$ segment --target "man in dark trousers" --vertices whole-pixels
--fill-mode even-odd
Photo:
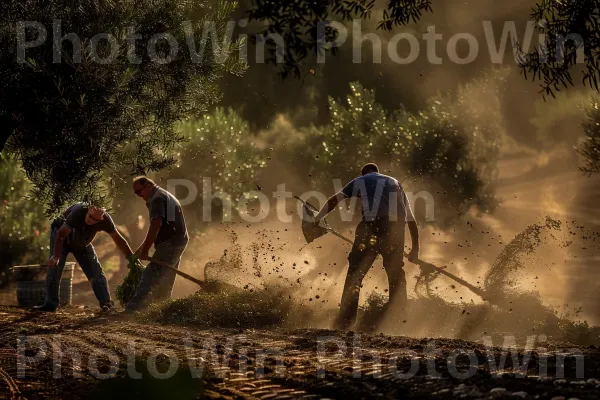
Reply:
[[[362,219],[357,228],[353,247],[348,257],[349,267],[344,287],[339,315],[335,328],[346,330],[355,323],[358,308],[360,288],[363,280],[378,255],[381,254],[383,258],[383,266],[387,274],[389,286],[389,297],[388,306],[393,305],[394,309],[403,310],[407,300],[406,282],[403,257],[404,251],[405,225],[408,225],[412,240],[412,248],[408,259],[412,261],[417,260],[419,255],[419,231],[409,201],[400,183],[394,178],[381,174],[376,164],[368,163],[362,169],[362,176],[351,181],[338,193],[331,197],[315,217],[315,224],[319,223],[329,212],[335,209],[340,201],[348,198],[357,197],[361,199],[362,207]]]
[[[45,305],[33,308],[38,311],[55,311],[59,305],[59,285],[68,254],[72,253],[91,284],[95,295],[103,310],[113,309],[113,303],[110,296],[107,280],[99,261],[94,248],[91,243],[98,232],[102,231],[108,233],[116,245],[127,258],[131,257],[133,253],[127,242],[118,231],[110,215],[102,208],[82,203],[76,203],[65,211],[62,216],[54,220],[51,226],[50,257],[47,263],[48,269],[46,277],[46,296]]]
[[[149,210],[150,226],[144,241],[134,253],[141,260],[149,260],[148,253],[153,244],[155,248],[152,258],[172,266],[178,269],[181,258],[189,239],[185,221],[180,202],[170,193],[157,185],[151,179],[142,176],[134,179],[133,186],[134,193],[145,201]],[[133,312],[147,306],[150,301],[158,301],[170,299],[176,276],[175,272],[151,262],[144,271],[140,282],[133,298],[126,306],[126,312]]]

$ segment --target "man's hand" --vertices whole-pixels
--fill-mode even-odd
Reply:
[[[122,252],[131,266],[134,255],[131,249],[127,242],[120,233],[118,229],[116,229],[110,235],[118,249]],[[133,264],[135,264],[135,261],[133,261]]]
[[[60,258],[55,256],[53,256],[48,259],[46,264],[48,268],[56,268],[60,260]]]
[[[321,220],[323,220],[328,214],[330,212],[336,208],[340,201],[346,198],[344,194],[340,192],[328,199],[326,203],[321,209],[313,218],[313,224],[320,227]]]
[[[414,263],[419,260],[419,248],[413,247],[407,257],[407,258],[410,262]]]
[[[419,262],[419,264],[418,264],[423,274],[432,274],[438,271],[433,264],[428,263],[424,262]]]
[[[136,251],[134,254],[135,258],[136,256],[138,260],[147,260],[149,259],[148,250],[145,250],[141,245]]]
[[[135,254],[131,254],[131,255],[125,257],[128,262],[130,266],[133,265],[135,265],[138,261],[138,259],[136,255]]]

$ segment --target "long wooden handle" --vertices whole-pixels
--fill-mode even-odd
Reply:
[[[417,260],[413,262],[413,263],[422,267],[428,267],[433,270],[448,277],[463,286],[467,288],[471,291],[479,296],[484,300],[490,301],[485,291],[456,276],[442,268],[440,268],[430,263],[421,260]],[[348,238],[330,228],[326,229],[331,233],[349,243],[352,244],[354,243]],[[408,255],[405,251],[404,255],[408,260]]]
[[[430,263],[420,260],[418,260],[412,263],[421,266],[425,266],[430,268],[446,276],[467,288],[485,300],[487,300],[487,296],[485,292],[481,289],[456,276],[449,272]],[[328,231],[338,237],[351,244],[354,244],[350,239],[330,228],[329,227]],[[408,255],[405,251],[404,255],[408,260]]]
[[[193,277],[187,273],[183,272],[176,268],[166,263],[161,261],[154,258],[148,258],[149,261],[158,265],[165,268],[169,269],[173,271],[178,275],[200,286],[204,286],[205,282]]]
[[[354,244],[353,241],[346,237],[334,230],[330,228],[327,230],[334,235],[353,245]]]
[[[479,296],[484,300],[489,300],[486,292],[479,288],[456,276],[449,272],[430,263],[421,260],[417,260],[413,262],[413,263],[422,267],[433,269],[437,272],[446,276],[463,286],[467,288],[471,291]],[[327,231],[347,242],[353,245],[353,241],[326,225]],[[310,207],[314,210],[319,211],[309,203],[296,196],[294,197]],[[404,255],[408,260],[408,255],[405,251]]]

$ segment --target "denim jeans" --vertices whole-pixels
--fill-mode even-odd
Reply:
[[[126,306],[127,311],[133,311],[146,307],[151,302],[155,302],[170,299],[176,276],[175,272],[151,262],[148,265],[143,272],[141,280],[137,288],[134,296]],[[157,246],[152,257],[178,269],[181,257],[187,245],[173,245],[169,242],[163,242]]]
[[[72,253],[92,286],[95,295],[101,306],[111,300],[107,279],[99,262],[94,247],[90,244],[84,248],[76,248],[72,249],[65,243],[60,257],[60,261],[55,268],[48,268],[46,278],[46,297],[45,304],[57,309],[59,302],[59,286],[68,253]],[[53,256],[54,245],[58,229],[52,228],[50,238],[50,256]]]
[[[407,300],[407,294],[405,273],[403,269],[404,234],[405,226],[404,222],[399,222],[383,220],[379,220],[372,222],[362,221],[357,228],[353,247],[348,257],[349,267],[344,286],[336,328],[346,330],[355,323],[358,309],[360,289],[363,281],[378,255],[382,255],[384,268],[388,279],[389,291],[389,300],[384,309],[383,315],[392,307],[395,315],[399,315],[403,310]]]

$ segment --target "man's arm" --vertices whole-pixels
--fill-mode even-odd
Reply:
[[[418,260],[419,256],[420,247],[419,238],[419,232],[417,222],[413,220],[411,221],[407,221],[407,223],[411,237],[412,241],[412,247],[408,257],[409,261],[414,261]]]
[[[163,222],[163,219],[160,217],[152,218],[148,232],[144,241],[136,251],[135,254],[142,260],[146,260],[148,257],[148,253],[153,243],[155,242]]]
[[[133,254],[133,252],[130,247],[128,243],[117,229],[114,229],[116,230],[112,233],[110,235],[118,249],[124,254],[127,259],[129,259]]]
[[[406,213],[406,219],[409,230],[411,237],[412,243],[412,247],[410,252],[408,256],[409,261],[413,262],[419,259],[420,244],[419,237],[419,232],[415,217],[410,203],[404,191],[402,191],[404,205]]]
[[[53,248],[53,253],[47,263],[48,267],[53,268],[57,265],[60,259],[64,245],[64,241],[71,232],[72,231],[67,225],[63,224],[61,228],[57,232]]]
[[[317,224],[329,213],[334,210],[341,201],[348,197],[342,192],[338,192],[338,193],[328,199],[328,200],[316,216],[314,223]]]

